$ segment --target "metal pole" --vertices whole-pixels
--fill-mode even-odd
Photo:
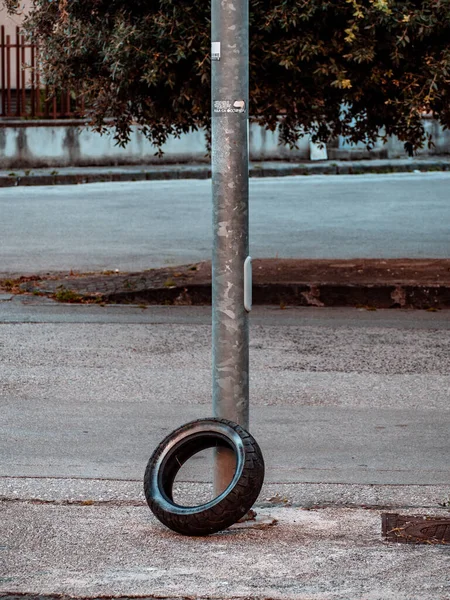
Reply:
[[[212,181],[213,203],[213,237],[212,284],[213,412],[215,417],[229,419],[247,428],[249,424],[249,361],[248,316],[244,304],[244,264],[248,255],[248,15],[248,0],[212,0]],[[220,493],[228,484],[234,472],[234,459],[231,451],[222,450],[216,452],[214,480],[215,493]]]

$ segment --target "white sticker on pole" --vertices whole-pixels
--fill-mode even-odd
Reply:
[[[220,60],[221,48],[221,43],[219,42],[211,42],[211,60],[215,60],[219,61]]]
[[[214,100],[213,105],[213,109],[214,113],[245,113],[246,108],[244,100],[237,100],[233,101],[227,100]]]

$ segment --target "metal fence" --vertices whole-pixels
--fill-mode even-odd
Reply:
[[[18,27],[16,28],[15,41],[11,41],[11,35],[7,35],[3,24],[0,28],[0,81],[1,85],[0,108],[0,116],[6,118],[42,118],[49,119],[82,117],[84,110],[84,99],[75,95],[71,90],[53,90],[41,80],[38,69],[39,61],[39,49],[36,45],[28,43]]]

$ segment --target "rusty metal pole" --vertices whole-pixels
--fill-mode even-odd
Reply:
[[[212,45],[211,49],[212,79],[212,183],[213,205],[212,315],[213,379],[213,412],[215,417],[228,419],[238,423],[247,429],[249,425],[249,346],[248,313],[251,303],[250,294],[251,286],[248,253],[248,60],[248,0],[212,0]],[[214,487],[217,494],[226,488],[234,472],[234,457],[230,451],[218,449],[215,459]],[[244,282],[244,264],[247,274]]]

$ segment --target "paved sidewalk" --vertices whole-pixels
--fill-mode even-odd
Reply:
[[[434,309],[450,307],[450,259],[365,259],[343,260],[283,259],[258,259],[253,261],[253,304],[273,304],[281,306],[357,306],[371,308],[409,308]],[[63,273],[48,275],[0,279],[0,292],[30,293],[50,296],[62,302],[104,302],[146,304],[198,305],[211,303],[211,265],[208,261],[196,264],[150,270],[137,273],[120,273],[112,272],[88,274]]]
[[[0,484],[2,518],[0,524],[2,563],[0,579],[0,596],[11,598],[18,594],[41,599],[49,595],[79,598],[118,597],[127,598],[192,599],[353,600],[448,600],[450,596],[450,555],[448,546],[396,544],[384,541],[381,535],[381,515],[382,511],[449,516],[448,512],[436,506],[423,507],[433,496],[433,491],[417,486],[392,490],[382,486],[329,486],[305,484],[298,486],[266,485],[257,504],[257,523],[241,530],[238,525],[209,537],[191,538],[178,535],[165,528],[153,516],[144,501],[140,482],[60,480],[2,480]],[[272,525],[258,525],[258,519],[270,521]],[[184,484],[194,494],[193,484]]]
[[[43,169],[13,169],[0,171],[0,187],[73,184],[118,181],[134,181],[170,179],[206,179],[211,177],[211,170],[208,163],[200,164],[147,165],[108,167],[59,167]],[[316,161],[302,163],[277,161],[255,162],[250,164],[250,177],[270,177],[300,175],[315,175],[407,172],[450,171],[450,158],[443,156],[431,158],[378,159],[351,161]]]

